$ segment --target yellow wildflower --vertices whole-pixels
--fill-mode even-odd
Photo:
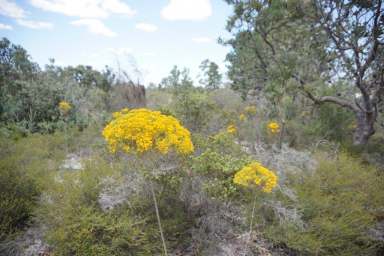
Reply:
[[[246,121],[247,119],[246,115],[242,113],[242,114],[239,115],[239,120],[242,121]]]
[[[352,122],[348,127],[350,129],[356,129],[357,127],[357,123],[356,122]]]
[[[268,125],[268,127],[269,131],[273,134],[278,133],[280,131],[280,127],[278,123],[274,122],[270,122]]]
[[[237,131],[237,129],[235,125],[231,124],[227,127],[227,132],[231,134],[235,134]]]
[[[255,115],[256,113],[256,107],[254,106],[248,106],[244,108],[244,110],[247,114],[251,115]]]
[[[193,152],[194,148],[191,139],[190,132],[182,126],[176,118],[162,114],[158,111],[152,111],[148,109],[142,108],[132,110],[124,109],[119,112],[113,113],[113,120],[103,129],[103,135],[109,145],[111,152],[115,152],[119,150],[125,151],[126,153],[135,152],[142,153],[151,150],[156,150],[162,154],[166,154],[170,151],[174,149],[177,153],[186,154]]]
[[[59,103],[59,107],[60,111],[64,114],[67,114],[70,110],[73,107],[66,101],[62,101],[60,102]]]
[[[262,165],[258,162],[254,162],[250,164],[245,166],[239,171],[235,175],[233,181],[236,185],[237,184],[248,187],[251,186],[255,186],[260,187],[262,191],[269,193],[277,184],[278,177],[271,171]]]

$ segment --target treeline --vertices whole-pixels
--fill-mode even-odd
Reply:
[[[2,128],[9,130],[16,130],[20,132],[52,132],[63,124],[58,106],[60,101],[69,101],[73,107],[67,121],[81,128],[87,125],[91,122],[103,120],[108,112],[127,106],[145,104],[145,91],[143,86],[137,85],[128,79],[124,79],[118,74],[108,67],[101,71],[96,70],[89,66],[79,65],[75,67],[61,67],[56,65],[52,58],[49,64],[42,68],[36,63],[32,61],[28,53],[23,47],[14,44],[4,37],[0,42],[0,119]]]

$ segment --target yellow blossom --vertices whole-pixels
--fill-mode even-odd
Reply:
[[[64,114],[67,114],[70,110],[73,107],[66,101],[62,101],[60,102],[59,103],[59,107],[60,111]]]
[[[350,129],[356,129],[357,127],[357,123],[356,122],[352,122],[348,127]]]
[[[231,124],[227,127],[227,132],[231,134],[235,134],[237,131],[237,129],[235,125]]]
[[[255,115],[256,113],[256,107],[254,106],[248,106],[244,108],[244,110],[247,114],[251,115]]]
[[[130,110],[124,109],[119,112],[113,113],[113,120],[103,129],[103,135],[109,145],[111,152],[115,152],[119,150],[125,151],[126,153],[135,152],[142,153],[151,150],[156,150],[162,154],[167,154],[169,151],[174,150],[178,153],[185,154],[192,153],[194,149],[191,139],[190,132],[182,126],[176,118],[162,114],[158,111],[154,111],[144,108]]]
[[[239,120],[242,121],[246,121],[247,119],[246,115],[242,113],[242,114],[239,115]]]
[[[278,133],[280,131],[280,127],[278,123],[274,122],[270,122],[268,125],[268,127],[269,131],[273,134]]]
[[[233,181],[236,185],[237,184],[248,187],[253,186],[260,187],[262,191],[269,193],[277,184],[278,179],[274,172],[270,171],[270,170],[263,166],[258,162],[254,162],[245,166],[235,174]]]

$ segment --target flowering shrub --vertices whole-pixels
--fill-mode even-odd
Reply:
[[[68,113],[72,107],[67,101],[63,101],[59,102],[59,108],[60,110],[64,115]]]
[[[247,119],[246,115],[244,114],[240,114],[239,116],[239,120],[242,121],[246,121]]]
[[[235,134],[237,131],[237,129],[235,125],[231,124],[227,127],[227,132],[231,134]]]
[[[273,134],[278,133],[280,131],[280,127],[278,123],[274,122],[270,122],[268,125],[268,127],[269,131]]]
[[[113,120],[103,129],[103,135],[109,145],[111,152],[115,152],[118,150],[122,150],[128,153],[133,152],[143,153],[150,150],[154,150],[158,151],[162,154],[167,154],[170,150],[174,150],[179,153],[186,154],[193,152],[194,148],[191,139],[190,132],[182,126],[176,118],[162,114],[158,111],[152,111],[148,109],[141,108],[132,110],[124,109],[113,114]]]
[[[240,185],[248,187],[254,185],[261,187],[262,191],[269,193],[277,184],[278,177],[271,171],[257,162],[254,162],[244,167],[236,173],[234,177],[233,182]]]

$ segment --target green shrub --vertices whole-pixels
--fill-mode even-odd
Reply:
[[[23,169],[17,166],[18,159],[9,157],[0,161],[0,235],[0,240],[5,239],[7,235],[11,234],[24,227],[24,226],[30,218],[38,197],[40,191],[34,178]]]
[[[62,142],[62,137],[58,136],[44,136],[36,134],[17,140],[5,138],[0,138],[1,146],[0,151],[0,240],[4,240],[8,236],[22,229],[26,225],[33,215],[33,213],[40,195],[44,187],[49,181],[49,177],[50,168],[55,169],[54,157],[62,159],[57,148]]]
[[[184,125],[193,131],[201,131],[205,129],[213,109],[214,109],[214,104],[208,99],[208,95],[206,93],[191,89],[186,89],[179,93],[176,97],[173,108],[176,116],[181,119]]]
[[[342,153],[337,159],[330,159],[324,156],[320,157],[318,169],[313,174],[307,174],[302,177],[296,175],[291,177],[289,185],[297,192],[297,202],[285,199],[285,208],[290,209],[295,208],[301,215],[301,220],[304,224],[303,226],[297,225],[293,222],[282,222],[277,219],[266,227],[266,236],[276,243],[281,244],[298,251],[300,255],[372,255],[380,244],[368,236],[368,230],[374,226],[378,218],[383,218],[384,214],[383,208],[384,202],[384,197],[381,191],[384,185],[384,177],[373,168],[362,164],[357,160]]]
[[[114,172],[106,162],[99,158],[95,158],[88,164],[84,170],[73,172],[69,171],[58,173],[54,181],[45,191],[48,197],[43,203],[38,212],[40,219],[47,225],[48,229],[46,239],[52,248],[54,255],[141,255],[150,255],[149,249],[145,245],[150,244],[148,241],[148,236],[143,227],[144,220],[136,217],[130,213],[129,209],[104,212],[100,208],[98,204],[98,197],[102,187],[102,181],[103,177],[113,176]]]
[[[213,197],[221,199],[227,199],[236,195],[236,187],[232,181],[234,173],[242,168],[246,164],[252,160],[247,154],[242,151],[240,146],[236,144],[232,135],[225,132],[221,132],[214,136],[206,138],[202,136],[194,136],[194,142],[196,149],[199,154],[191,159],[190,164],[194,174],[203,176],[206,178],[204,187],[207,192]]]
[[[51,247],[54,255],[153,255],[163,250],[158,230],[154,206],[151,197],[147,197],[145,193],[133,194],[128,198],[129,202],[104,212],[101,208],[98,201],[100,193],[104,186],[104,179],[108,177],[119,180],[130,167],[125,158],[116,158],[112,168],[109,162],[105,161],[103,156],[93,155],[92,160],[86,165],[84,170],[73,172],[69,171],[61,172],[45,191],[48,197],[38,211],[38,216],[48,227],[46,239]],[[189,235],[188,231],[191,225],[185,212],[184,206],[178,197],[177,191],[181,181],[174,176],[161,176],[155,182],[162,188],[158,198],[160,212],[165,236],[170,249],[175,247],[188,240]]]
[[[66,211],[62,216],[62,220],[50,230],[48,240],[54,248],[54,255],[85,255],[151,255],[153,247],[148,239],[150,237],[143,226],[143,220],[135,217],[127,211],[120,212],[120,214],[112,213],[104,213],[92,207],[82,206],[75,209],[62,209]]]

